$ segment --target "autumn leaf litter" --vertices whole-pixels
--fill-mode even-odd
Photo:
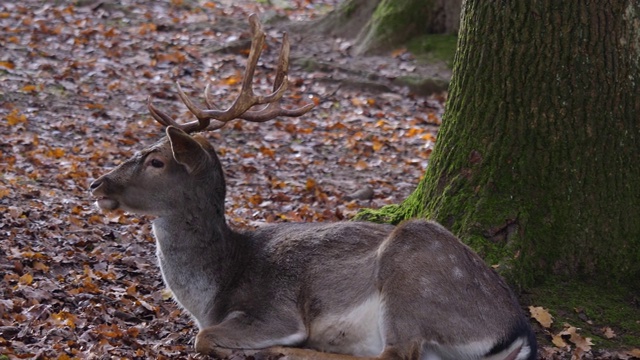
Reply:
[[[259,4],[203,2],[197,6],[174,2],[136,2],[79,4],[61,3],[44,5],[36,0],[0,5],[1,44],[0,63],[1,98],[0,189],[0,272],[0,355],[11,358],[100,358],[108,355],[127,358],[194,358],[191,342],[196,328],[176,306],[164,288],[156,265],[149,218],[119,213],[98,213],[87,190],[88,183],[162,136],[162,130],[146,112],[146,98],[151,95],[155,104],[182,121],[192,120],[177,98],[174,83],[178,79],[187,93],[199,101],[207,81],[212,81],[212,93],[222,107],[231,103],[238,90],[248,47],[218,53],[212,50],[250,37],[245,25],[249,12],[264,11]],[[394,93],[365,92],[343,89],[335,82],[320,81],[333,74],[291,68],[287,107],[314,102],[316,109],[299,119],[282,118],[264,125],[235,122],[220,131],[206,134],[221,156],[228,182],[227,217],[233,225],[247,227],[275,221],[331,221],[347,219],[361,207],[376,207],[401,201],[415,187],[426,165],[442,111],[443,94],[428,98],[413,97],[403,88]],[[267,46],[259,64],[254,86],[259,93],[270,90],[282,34],[268,27]],[[334,4],[326,3],[297,10],[269,9],[294,19],[309,19],[320,7],[325,12]],[[368,187],[373,190],[373,199],[347,200],[348,195]]]

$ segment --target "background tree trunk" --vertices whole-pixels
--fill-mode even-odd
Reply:
[[[456,34],[459,28],[461,0],[345,0],[338,8],[315,25],[326,34],[347,38],[355,38],[354,53],[359,54],[378,53],[394,49],[416,36],[428,34]]]
[[[432,218],[444,224],[493,264],[499,264],[504,275],[522,285],[536,284],[552,273],[600,280],[603,285],[613,280],[636,287],[640,285],[640,147],[640,4],[619,0],[608,2],[561,2],[550,0],[531,2],[488,2],[480,0],[466,0],[448,103],[436,147],[425,175],[415,192],[401,205],[362,215],[396,222],[415,216]]]

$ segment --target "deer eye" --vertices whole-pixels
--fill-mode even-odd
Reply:
[[[161,160],[156,159],[152,159],[150,162],[150,165],[156,168],[161,168],[165,165],[164,164]]]

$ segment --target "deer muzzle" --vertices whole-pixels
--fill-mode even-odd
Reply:
[[[93,196],[98,198],[96,202],[97,207],[103,210],[117,210],[120,206],[119,201],[110,198],[105,195],[105,191],[106,185],[102,177],[90,183],[90,191]]]

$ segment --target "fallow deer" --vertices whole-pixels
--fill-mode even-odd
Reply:
[[[195,351],[222,357],[235,350],[249,354],[300,359],[345,360],[367,358],[384,360],[399,359],[490,359],[513,360],[536,359],[536,340],[515,296],[503,280],[477,255],[441,225],[426,220],[409,220],[397,226],[351,221],[332,223],[283,223],[267,225],[251,231],[232,229],[225,220],[225,181],[221,164],[211,144],[201,136],[189,133],[220,128],[233,119],[261,122],[280,116],[300,116],[310,110],[311,105],[296,109],[284,109],[278,104],[287,86],[289,43],[284,34],[273,93],[258,97],[252,90],[253,74],[266,37],[256,16],[252,15],[250,19],[253,39],[240,95],[227,111],[215,109],[207,86],[205,93],[206,110],[196,106],[178,86],[178,95],[198,120],[181,124],[149,102],[148,107],[152,116],[166,127],[166,137],[135,155],[89,185],[99,207],[105,210],[123,209],[128,212],[154,215],[153,229],[157,244],[157,256],[164,281],[178,304],[192,316],[199,329],[195,342]],[[252,110],[253,105],[265,104],[262,109]]]

